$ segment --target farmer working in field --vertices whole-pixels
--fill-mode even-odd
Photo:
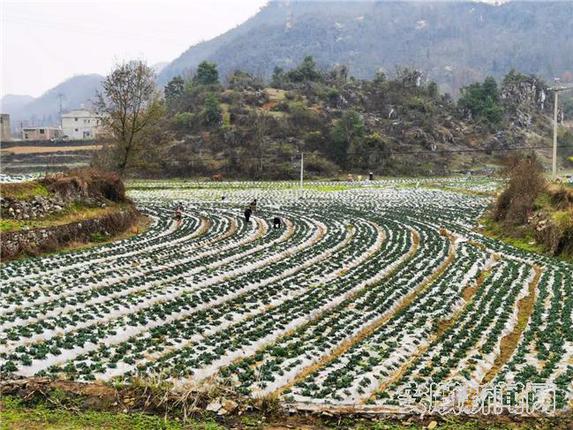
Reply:
[[[244,212],[245,222],[248,223],[250,219],[252,212],[251,208],[249,207],[247,207]]]
[[[183,208],[181,204],[179,204],[176,209],[175,212],[175,217],[174,217],[176,221],[176,228],[179,228],[181,224],[182,220],[182,210]]]
[[[250,208],[252,213],[255,213],[256,212],[257,200],[258,199],[254,199],[250,204]]]
[[[273,227],[274,229],[281,228],[282,225],[282,221],[280,217],[276,216],[273,219]]]

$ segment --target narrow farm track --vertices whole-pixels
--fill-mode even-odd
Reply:
[[[426,285],[425,281],[408,295],[401,300],[393,311],[373,321],[356,333],[354,337],[343,342],[327,355],[319,358],[317,362],[307,367],[294,377],[292,381],[276,390],[273,394],[278,395],[306,378],[306,377],[322,368],[347,351],[353,346],[367,337],[384,324],[396,313],[407,306],[413,299]],[[451,262],[450,255],[448,258],[432,276],[432,278],[437,277],[444,270],[445,266]],[[419,236],[415,234],[413,253],[417,251],[419,244]]]
[[[573,267],[569,263],[520,251],[476,233],[473,229],[489,200],[471,193],[482,188],[467,179],[443,179],[444,189],[426,189],[415,182],[397,179],[346,187],[331,183],[316,183],[313,190],[298,191],[286,183],[201,184],[179,188],[176,182],[142,183],[131,195],[153,222],[147,231],[136,237],[80,251],[7,263],[0,266],[0,345],[0,377],[45,376],[86,382],[157,378],[167,379],[177,387],[206,387],[223,384],[243,396],[274,397],[305,410],[325,410],[401,412],[400,398],[403,391],[424,380],[458,384],[550,382],[558,386],[556,404],[565,408],[573,398]],[[255,197],[259,208],[248,224],[241,216],[242,208]],[[183,223],[176,229],[172,211],[178,201],[184,204]],[[279,229],[272,228],[272,220],[278,215],[284,223]],[[468,194],[444,191],[468,187]]]
[[[307,388],[304,380],[314,374],[312,381],[322,381],[317,385],[328,384],[329,377],[328,367],[333,361],[338,359],[350,350],[355,348],[373,335],[388,323],[391,319],[405,311],[419,295],[423,293],[429,286],[442,275],[449,265],[454,261],[455,255],[455,246],[451,243],[452,237],[448,236],[447,254],[444,254],[444,260],[435,268],[419,277],[413,277],[411,281],[408,281],[411,285],[403,296],[398,298],[387,311],[360,329],[355,335],[339,344],[331,353],[325,356],[312,366],[310,366],[304,370],[289,384],[281,389],[281,392],[288,390],[294,385],[299,385],[302,390],[298,390],[302,395]],[[320,368],[327,367],[324,372],[320,373]],[[404,281],[403,275],[399,275],[400,281]],[[314,398],[317,393],[313,393]]]
[[[370,288],[395,274],[400,266],[406,264],[417,252],[419,245],[419,234],[415,231],[411,231],[411,245],[408,251],[391,264],[371,278],[364,280],[341,298],[321,308],[316,312],[317,316],[300,327],[289,331],[276,340],[271,346],[266,346],[254,354],[263,356],[278,349],[285,348],[285,345],[292,345],[293,341],[298,343],[297,350],[304,350],[306,355],[315,348],[318,339],[315,335],[317,327],[329,327],[328,335],[333,339],[337,339],[337,330],[343,326],[347,316],[342,317],[341,312],[349,306],[353,306],[354,301],[365,294]],[[274,381],[274,384],[263,384],[266,386],[260,386],[257,395],[265,395],[274,391],[275,395],[286,389],[293,381],[281,385],[280,381]],[[292,375],[295,380],[304,370],[304,361],[295,365],[291,365],[286,368],[286,374],[280,379],[287,381],[286,376]],[[271,359],[261,359],[254,365],[250,366],[249,370],[255,370],[262,373],[269,364],[273,366],[278,364]],[[322,360],[321,355],[317,354],[311,361]],[[237,367],[243,363],[235,363]],[[345,275],[350,274],[346,271]]]

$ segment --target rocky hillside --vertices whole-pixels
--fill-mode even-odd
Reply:
[[[573,51],[572,2],[521,1],[507,2],[497,6],[481,2],[383,1],[354,1],[350,3],[341,1],[278,1],[272,1],[250,20],[218,37],[191,47],[162,71],[158,79],[163,84],[176,75],[192,71],[204,60],[217,62],[223,77],[238,68],[263,77],[270,77],[274,67],[290,68],[297,64],[307,55],[313,55],[319,65],[327,68],[337,64],[347,64],[353,76],[370,79],[381,68],[390,73],[397,66],[415,67],[440,85],[441,89],[454,95],[463,86],[491,75],[499,79],[513,68],[529,74],[535,74],[550,79],[559,75],[565,80],[573,80],[573,56],[565,54]]]
[[[372,172],[378,175],[437,175],[459,172],[482,170],[508,152],[521,148],[548,146],[551,130],[548,114],[551,110],[552,97],[542,79],[516,72],[508,73],[500,83],[491,78],[465,88],[457,103],[448,96],[440,94],[436,83],[425,80],[423,74],[413,69],[402,69],[390,76],[380,73],[372,80],[352,79],[347,68],[339,66],[327,71],[320,70],[310,56],[290,70],[274,72],[270,85],[244,72],[235,72],[225,86],[216,82],[216,65],[203,63],[194,79],[175,78],[166,88],[167,128],[173,133],[172,142],[157,170],[163,174],[178,176],[220,175],[233,177],[279,179],[297,177],[300,152],[304,152],[307,175],[334,176]],[[561,140],[573,146],[573,138],[570,134]],[[573,147],[560,152],[565,156],[573,154]]]

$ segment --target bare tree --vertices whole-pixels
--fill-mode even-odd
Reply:
[[[102,85],[102,90],[97,94],[96,107],[101,118],[102,125],[112,140],[114,153],[112,162],[115,169],[122,175],[136,154],[137,150],[143,146],[149,130],[156,126],[161,119],[163,112],[163,108],[159,93],[156,89],[153,70],[141,61],[131,61],[124,63],[118,64],[114,70],[107,76]]]
[[[253,111],[249,116],[249,120],[251,124],[253,135],[252,144],[257,163],[256,171],[262,174],[264,162],[264,152],[265,154],[267,135],[270,133],[272,124],[272,118],[267,114],[263,112]]]

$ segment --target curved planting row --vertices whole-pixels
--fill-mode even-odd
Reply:
[[[491,190],[489,181],[446,179],[432,181],[394,180],[355,184],[318,183],[303,192],[289,184],[173,185],[169,182],[141,183],[131,195],[152,220],[151,228],[139,236],[83,251],[13,262],[0,267],[2,302],[0,309],[0,362],[2,375],[63,377],[83,381],[158,376],[180,384],[209,384],[217,380],[247,396],[277,395],[286,402],[317,407],[356,406],[400,410],[402,394],[427,381],[472,387],[488,383],[551,383],[557,386],[556,405],[565,409],[573,397],[573,267],[568,263],[520,251],[472,231],[489,200],[473,193]],[[260,207],[248,224],[240,215],[245,203],[257,197]],[[184,219],[179,227],[173,220],[173,209],[180,201],[184,207]],[[278,215],[284,222],[280,229],[273,228],[272,220]],[[450,192],[464,187],[468,193]]]

